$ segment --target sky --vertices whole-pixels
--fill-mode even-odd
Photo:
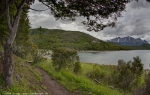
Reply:
[[[145,0],[139,0],[138,3],[135,1],[130,2],[132,3],[127,4],[126,11],[122,12],[122,16],[124,17],[119,17],[116,23],[116,27],[114,28],[112,28],[108,27],[101,31],[97,32],[91,32],[87,31],[87,27],[84,26],[81,22],[85,18],[79,17],[81,18],[76,18],[76,22],[75,20],[74,22],[70,21],[56,20],[50,12],[49,10],[43,12],[39,12],[31,10],[29,11],[28,16],[29,14],[29,19],[31,24],[31,28],[36,28],[40,26],[44,27],[42,28],[55,29],[59,29],[76,31],[80,31],[91,35],[99,39],[104,40],[108,40],[117,37],[122,37],[131,36],[135,38],[140,38],[144,40],[147,40],[150,44],[150,3],[149,3]],[[38,9],[46,9],[46,7],[36,0],[34,1],[36,1],[31,7],[31,8]]]

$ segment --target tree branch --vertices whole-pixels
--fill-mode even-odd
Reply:
[[[18,6],[16,15],[13,23],[13,27],[15,30],[16,31],[17,31],[16,27],[17,28],[16,26],[18,26],[20,18],[22,11],[23,8],[26,1],[27,0],[22,0],[22,1],[19,6]]]
[[[35,9],[29,7],[29,9],[36,11],[39,11],[40,12],[48,10],[49,8],[43,10],[39,10]]]
[[[41,4],[43,4],[49,8],[50,6],[46,4],[41,0],[39,1],[43,3]]]
[[[13,21],[12,26],[10,22],[11,18],[10,20],[9,9],[9,5],[7,5],[8,3],[8,1],[6,0],[6,9],[7,9],[6,13],[7,19],[7,23],[10,33],[9,32],[9,37],[7,39],[7,43],[10,45],[12,45],[16,36],[17,31],[20,18],[23,8],[26,2],[26,0],[22,0],[17,9],[17,12]]]
[[[53,8],[47,4],[46,4],[41,0],[39,1],[43,3],[42,4],[46,6],[51,9],[51,12]],[[54,6],[55,5],[57,4],[53,2]]]
[[[12,27],[12,26],[10,22],[10,18],[9,9],[8,0],[6,0],[6,12],[7,24],[8,28],[10,31],[11,33]]]

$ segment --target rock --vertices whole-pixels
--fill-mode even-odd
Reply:
[[[25,67],[24,63],[23,62],[22,64],[19,65]]]
[[[101,84],[101,82],[96,79],[93,80],[98,84]]]
[[[27,63],[33,63],[33,61],[27,61]]]
[[[110,86],[111,89],[116,89],[112,86]]]
[[[87,93],[90,95],[92,95],[92,92]]]

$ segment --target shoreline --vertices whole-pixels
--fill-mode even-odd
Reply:
[[[82,50],[80,51],[76,51],[79,52],[101,52],[114,51],[142,51],[140,50]]]

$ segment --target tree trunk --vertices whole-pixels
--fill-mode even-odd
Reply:
[[[11,45],[7,43],[6,43],[4,47],[4,57],[3,61],[4,75],[4,79],[6,83],[7,86],[9,87],[13,85],[13,64],[14,64],[12,56],[13,52],[12,47],[12,45]]]
[[[3,64],[4,68],[3,66],[4,70],[4,78],[7,86],[9,87],[13,85],[13,64],[14,64],[12,56],[13,52],[13,46],[12,48],[16,35],[17,31],[20,18],[24,5],[26,1],[27,0],[21,0],[21,3],[18,5],[16,11],[17,9],[17,12],[15,16],[13,22],[10,17],[10,12],[9,8],[10,6],[8,0],[6,0],[6,14],[7,24],[9,32],[8,39],[7,37],[6,42],[3,47],[4,47],[4,55]]]

